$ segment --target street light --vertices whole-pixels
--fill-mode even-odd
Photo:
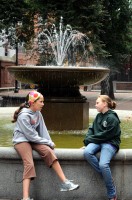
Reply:
[[[15,62],[16,66],[18,66],[18,38],[19,36],[17,32],[17,28],[21,27],[22,26],[22,22],[18,21],[17,24],[16,29],[15,42],[16,58],[16,64]],[[15,86],[14,93],[18,93],[19,92],[18,81],[19,80],[15,80]]]

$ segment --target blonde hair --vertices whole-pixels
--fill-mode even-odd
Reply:
[[[108,106],[108,108],[112,109],[113,111],[116,107],[117,103],[111,99],[108,95],[101,95],[97,98],[99,98],[103,101],[101,102],[106,102]]]

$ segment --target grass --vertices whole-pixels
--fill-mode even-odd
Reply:
[[[50,134],[52,139],[55,143],[56,144],[56,148],[79,148],[83,146],[83,140],[87,131],[88,130],[83,130],[81,131],[60,131],[62,132],[56,131],[50,131]],[[12,146],[13,129],[14,129],[15,124],[11,123],[11,118],[7,118],[0,118],[0,146]],[[121,148],[132,148],[132,119],[128,119],[124,120],[121,120],[121,127],[122,133],[121,140],[122,140],[121,144]],[[94,121],[92,120],[94,119],[90,118],[90,124]]]

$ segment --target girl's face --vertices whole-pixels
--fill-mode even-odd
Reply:
[[[44,97],[41,95],[39,99],[31,104],[30,109],[34,111],[34,112],[37,111],[41,111],[44,105]]]
[[[102,101],[103,100],[99,97],[100,98],[97,98],[95,106],[98,112],[102,112],[103,113],[107,111],[108,109],[107,103]]]

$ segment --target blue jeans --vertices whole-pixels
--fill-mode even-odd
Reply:
[[[106,143],[99,144],[89,143],[84,150],[84,155],[85,159],[89,162],[96,171],[101,174],[104,180],[106,188],[107,188],[107,194],[108,198],[112,198],[116,196],[116,189],[114,185],[112,176],[110,168],[110,162],[112,158],[115,154],[117,150],[116,147],[115,147],[110,144]],[[97,158],[95,154],[100,151],[100,159]]]

